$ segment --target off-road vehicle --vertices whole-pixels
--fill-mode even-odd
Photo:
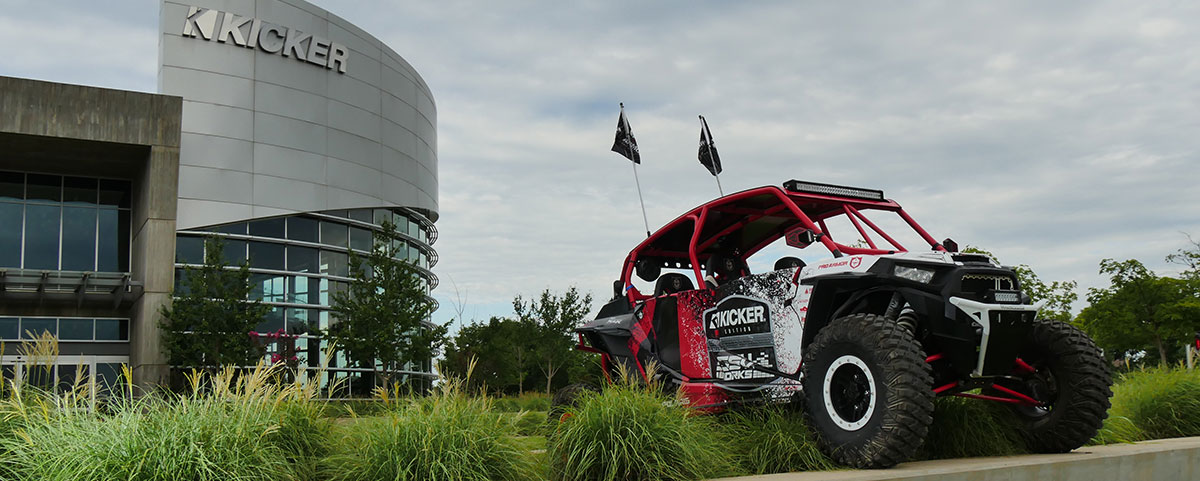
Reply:
[[[909,459],[923,442],[932,419],[936,396],[959,396],[1010,404],[1021,422],[1031,448],[1038,452],[1066,452],[1081,446],[1096,434],[1109,408],[1111,376],[1099,350],[1086,334],[1062,322],[1041,319],[1012,269],[998,265],[986,255],[960,253],[951,240],[937,242],[896,203],[877,190],[793,180],[778,186],[765,186],[727,195],[692,209],[652,234],[629,253],[614,287],[614,298],[600,309],[597,319],[577,329],[580,349],[599,353],[606,376],[614,377],[619,369],[653,377],[694,408],[711,413],[747,402],[792,402],[801,404],[824,451],[838,462],[855,467],[886,467]],[[750,273],[746,259],[772,245],[767,252],[800,249],[779,259],[770,271]],[[887,225],[926,245],[911,251],[883,228]],[[568,404],[581,387],[569,386],[555,401]],[[804,248],[821,246],[831,254],[818,261]],[[655,286],[646,294],[634,286],[634,275]],[[834,237],[834,223],[847,226]]]

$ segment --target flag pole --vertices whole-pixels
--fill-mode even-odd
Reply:
[[[644,202],[640,188],[640,181],[638,180],[637,169],[637,163],[632,162],[635,179],[635,182],[643,215],[644,223],[645,224],[647,237],[650,237],[651,234],[645,209]]]

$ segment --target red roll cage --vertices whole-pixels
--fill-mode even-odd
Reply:
[[[895,212],[935,250],[944,251],[943,247],[918,224],[895,201],[884,199],[881,191],[799,182],[816,189],[783,188],[776,186],[764,186],[727,195],[699,206],[673,220],[652,234],[632,250],[625,260],[620,282],[626,289],[631,302],[645,298],[632,287],[631,278],[638,258],[651,258],[663,267],[693,270],[698,285],[705,285],[701,265],[713,255],[717,241],[725,236],[726,248],[733,247],[739,252],[742,261],[778,239],[792,232],[807,229],[836,257],[846,254],[880,255],[908,251],[859,211],[876,210]],[[845,214],[869,247],[853,247],[833,241],[826,226],[826,219]],[[864,224],[891,245],[893,249],[880,248],[868,233]],[[876,194],[878,199],[869,198],[854,193]],[[784,185],[797,185],[797,180]]]

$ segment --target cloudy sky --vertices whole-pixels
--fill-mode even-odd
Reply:
[[[432,88],[438,108],[440,191],[438,320],[453,318],[460,303],[467,319],[509,314],[512,296],[575,286],[605,299],[626,253],[645,235],[630,163],[610,151],[619,102],[624,102],[643,155],[639,174],[652,229],[716,195],[714,179],[695,161],[699,113],[707,116],[726,168],[721,178],[726,193],[796,178],[880,188],[901,204],[936,237],[988,248],[1006,263],[1027,263],[1045,280],[1077,280],[1083,289],[1107,284],[1096,270],[1100,258],[1138,258],[1164,274],[1173,271],[1162,257],[1187,244],[1184,232],[1200,238],[1200,7],[1188,2],[811,2],[436,1],[430,2],[319,0],[314,3],[368,30],[410,61]],[[156,89],[158,2],[150,0],[113,2],[0,0],[0,74],[144,91]]]

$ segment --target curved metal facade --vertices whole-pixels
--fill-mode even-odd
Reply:
[[[184,97],[179,177],[178,228],[184,230],[265,217],[341,209],[400,207],[413,209],[436,221],[437,215],[436,109],[430,90],[418,73],[399,55],[376,38],[335,15],[300,0],[164,0],[161,9],[159,92]]]

